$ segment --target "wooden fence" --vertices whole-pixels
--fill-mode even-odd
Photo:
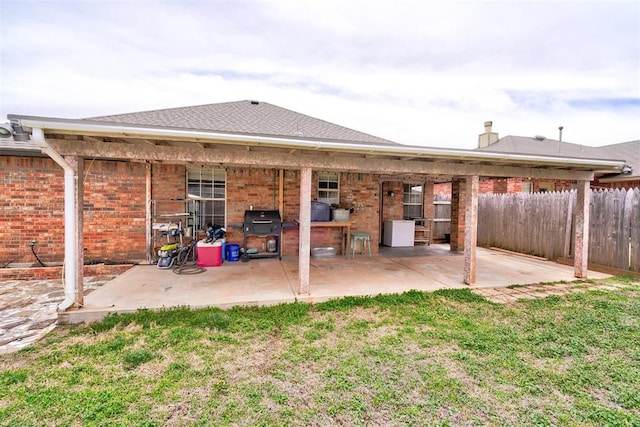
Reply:
[[[576,193],[572,192],[497,194],[484,194],[479,196],[478,219],[478,245],[488,247],[496,247],[552,259],[572,257],[574,232]],[[640,189],[593,190],[591,196],[590,217],[589,262],[618,269],[640,272]]]
[[[451,223],[451,194],[446,195],[436,195],[434,198],[434,219],[432,236],[435,241],[445,241],[447,235],[450,235]]]

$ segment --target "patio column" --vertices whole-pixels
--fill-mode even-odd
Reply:
[[[590,181],[577,181],[576,213],[575,236],[574,243],[574,277],[587,279],[589,242],[590,200]]]
[[[424,205],[423,213],[424,217],[429,218],[435,218],[434,199],[434,181],[429,180],[424,183],[424,197],[423,201]]]
[[[464,235],[465,231],[465,205],[465,199],[464,195],[465,187],[462,183],[462,179],[458,178],[453,178],[452,182],[451,205],[451,233],[450,250],[453,252],[460,252],[464,250],[464,245],[465,239]]]
[[[305,167],[300,169],[300,196],[299,235],[299,294],[310,294],[309,285],[310,279],[309,275],[310,271],[310,260],[311,208],[311,196],[312,168]]]
[[[75,215],[75,230],[71,230],[75,237],[75,259],[69,260],[65,257],[65,263],[72,262],[75,264],[75,277],[71,278],[65,277],[65,280],[73,280],[75,289],[75,302],[76,306],[82,306],[84,303],[84,294],[83,290],[84,286],[83,279],[84,253],[83,230],[83,200],[84,158],[77,156],[65,156],[64,158],[69,165],[73,169],[74,177],[74,184],[73,189],[74,199],[74,209],[72,215]],[[65,233],[65,244],[69,244],[67,241]]]
[[[477,236],[478,210],[478,200],[479,176],[467,176],[465,183],[465,223],[464,227],[465,231],[464,238],[464,276],[463,280],[465,284],[472,285],[476,283],[476,258]]]
[[[151,210],[152,190],[152,170],[151,163],[146,163],[145,168],[145,218],[146,238],[147,256],[147,260],[148,264],[152,263],[153,256],[152,237],[152,214]]]

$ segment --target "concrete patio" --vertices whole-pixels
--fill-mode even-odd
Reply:
[[[140,308],[154,309],[177,306],[229,308],[235,306],[258,305],[270,305],[287,302],[319,302],[346,296],[376,295],[386,293],[400,293],[411,290],[431,291],[448,288],[468,288],[462,282],[464,257],[460,254],[449,252],[449,245],[436,245],[405,248],[380,247],[380,253],[373,256],[357,255],[355,259],[340,257],[321,259],[311,259],[310,295],[298,295],[298,257],[283,257],[282,261],[275,259],[253,259],[247,263],[226,261],[222,266],[209,268],[203,273],[191,275],[178,275],[169,270],[161,270],[152,265],[139,265],[122,274],[85,297],[84,306],[80,309],[71,310],[59,314],[59,323],[75,323],[96,321],[111,313],[133,312]],[[477,256],[477,283],[473,288],[499,288],[511,285],[574,280],[573,268],[548,261],[478,247]],[[589,271],[589,278],[610,277],[605,274]]]

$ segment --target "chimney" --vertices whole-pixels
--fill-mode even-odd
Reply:
[[[479,135],[478,140],[478,148],[486,147],[498,141],[498,133],[492,132],[492,121],[484,121],[485,132]]]

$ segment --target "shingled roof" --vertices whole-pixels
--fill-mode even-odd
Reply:
[[[478,148],[478,150],[495,152],[514,153],[523,153],[539,155],[548,155],[565,157],[584,158],[603,158],[601,153],[596,147],[592,147],[550,139],[546,138],[542,140],[532,137],[510,136],[505,136],[489,146]]]
[[[507,136],[500,139],[496,142],[486,147],[477,148],[478,150],[513,154],[527,154],[557,156],[572,158],[607,159],[616,160],[624,160],[628,166],[632,167],[632,173],[624,176],[625,179],[632,180],[637,180],[640,176],[640,140],[636,140],[622,143],[597,147],[593,147],[545,138],[541,140],[533,137]]]
[[[394,142],[309,116],[264,102],[244,100],[235,102],[220,103],[113,115],[88,118],[87,120],[98,121],[120,124],[161,127],[240,134],[302,139],[333,141],[378,145],[399,145]]]

